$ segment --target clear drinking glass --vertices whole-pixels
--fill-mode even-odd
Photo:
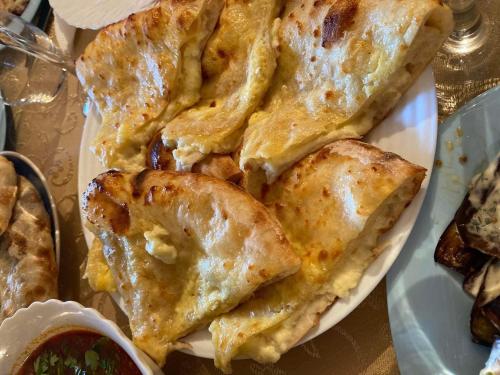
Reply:
[[[67,73],[74,73],[74,62],[60,51],[43,31],[16,16],[6,12],[0,11],[0,87],[2,96],[5,103],[13,106],[38,103],[49,103],[54,100],[65,82]]]
[[[442,119],[454,112],[467,101],[490,88],[500,84],[500,0],[445,0],[446,4],[453,10],[455,23],[454,31],[442,47],[433,63],[437,84],[437,92],[440,99],[440,114]]]

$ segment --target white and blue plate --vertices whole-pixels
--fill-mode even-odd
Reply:
[[[442,161],[442,166],[434,168],[424,203],[413,232],[387,277],[388,305],[392,334],[401,373],[414,375],[425,374],[478,374],[488,357],[489,348],[472,343],[469,326],[470,314],[474,300],[462,290],[463,276],[434,262],[434,250],[441,235],[452,219],[465,195],[472,177],[485,169],[489,162],[494,159],[500,148],[500,86],[475,98],[437,128],[439,133],[435,160]],[[467,162],[459,161],[463,156],[467,157]]]

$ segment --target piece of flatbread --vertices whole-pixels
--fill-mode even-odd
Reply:
[[[201,82],[201,55],[207,40],[214,28],[223,4],[223,0],[161,0],[160,5],[141,13],[133,14],[125,20],[107,27],[100,32],[76,63],[77,75],[84,89],[97,106],[102,118],[102,128],[94,142],[95,152],[103,164],[108,167],[132,170],[142,169],[145,164],[145,155],[148,143],[160,126],[159,122],[154,120],[161,117],[162,121],[169,121],[182,110],[194,104],[199,99]]]
[[[57,278],[58,270],[56,262],[50,220],[42,201],[36,189],[26,178],[18,176],[18,198],[15,204],[10,225],[0,239],[0,322],[12,315],[20,308],[29,306],[33,301],[44,301],[58,296],[57,285]]]
[[[17,177],[16,172],[12,163],[4,157],[0,156],[0,232],[1,236],[7,228],[11,218],[13,208],[17,198]]]
[[[263,110],[252,115],[245,133],[240,160],[241,169],[246,170],[258,180],[260,174],[264,174],[268,182],[272,182],[287,168],[308,154],[337,139],[358,138],[364,135],[384,118],[430,61],[451,31],[453,23],[452,12],[440,0],[324,0],[289,0],[286,6],[279,31],[280,56],[274,79]]]
[[[201,100],[196,106],[179,114],[174,120],[166,124],[162,131],[163,144],[172,149],[177,166],[177,170],[190,171],[193,164],[212,153],[224,154],[233,152],[240,144],[246,120],[254,111],[260,103],[270,84],[276,66],[277,50],[277,27],[279,23],[278,17],[281,7],[281,0],[227,0],[221,14],[217,28],[207,44],[202,61],[202,68],[204,80],[201,92]]]
[[[209,327],[216,352],[215,365],[230,373],[230,360],[237,356],[249,357],[261,363],[276,362],[283,353],[289,350],[318,322],[320,314],[338,298],[346,297],[358,283],[364,271],[377,255],[377,242],[382,233],[390,229],[418,191],[425,174],[425,169],[412,164],[391,153],[385,153],[374,147],[355,140],[346,140],[332,143],[304,159],[286,172],[267,190],[264,200],[269,209],[281,223],[289,240],[302,260],[302,266],[299,272],[279,282],[258,291],[253,298],[236,309],[215,319]]]
[[[164,363],[167,352],[176,348],[178,339],[209,322],[216,316],[228,311],[247,298],[259,287],[287,276],[298,270],[301,262],[294,253],[279,224],[262,204],[230,183],[199,174],[146,170],[137,175],[111,171],[98,176],[89,186],[83,198],[85,216],[94,225],[94,231],[104,245],[104,254],[128,314],[134,342],[160,364]]]

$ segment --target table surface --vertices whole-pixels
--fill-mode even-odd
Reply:
[[[71,75],[55,100],[51,104],[26,106],[12,109],[13,128],[9,129],[8,135],[11,147],[31,158],[46,175],[56,201],[61,224],[61,251],[60,298],[66,300],[76,300],[86,305],[95,307],[109,318],[116,321],[127,333],[128,329],[127,320],[108,295],[101,293],[93,293],[81,277],[87,249],[82,233],[77,191],[79,145],[84,121],[81,109],[84,99],[76,79]],[[385,279],[357,309],[339,324],[315,339],[290,351],[275,365],[262,365],[249,361],[235,361],[234,374],[271,375],[294,375],[314,371],[315,375],[332,374],[399,374],[396,357],[391,338],[387,309]],[[440,121],[444,119],[464,103],[481,92],[500,83],[500,73],[499,68],[479,71],[459,69],[450,74],[445,68],[452,58],[441,51],[433,62],[438,94]],[[191,374],[198,375],[221,374],[220,370],[215,369],[211,360],[197,358],[181,353],[173,353],[169,357],[164,370],[166,374]],[[88,42],[87,37],[77,34],[76,51]],[[492,1],[484,0],[485,4],[491,5]]]

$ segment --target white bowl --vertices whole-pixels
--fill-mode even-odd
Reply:
[[[11,317],[3,321],[0,327],[0,369],[12,372],[14,365],[18,365],[19,358],[33,342],[45,333],[67,327],[82,327],[98,332],[110,338],[122,347],[134,362],[143,375],[159,375],[163,374],[160,368],[145,354],[137,348],[125,335],[114,322],[104,318],[100,313],[93,309],[87,308],[73,301],[65,302],[53,299],[42,303],[37,301],[28,307],[20,309]]]

